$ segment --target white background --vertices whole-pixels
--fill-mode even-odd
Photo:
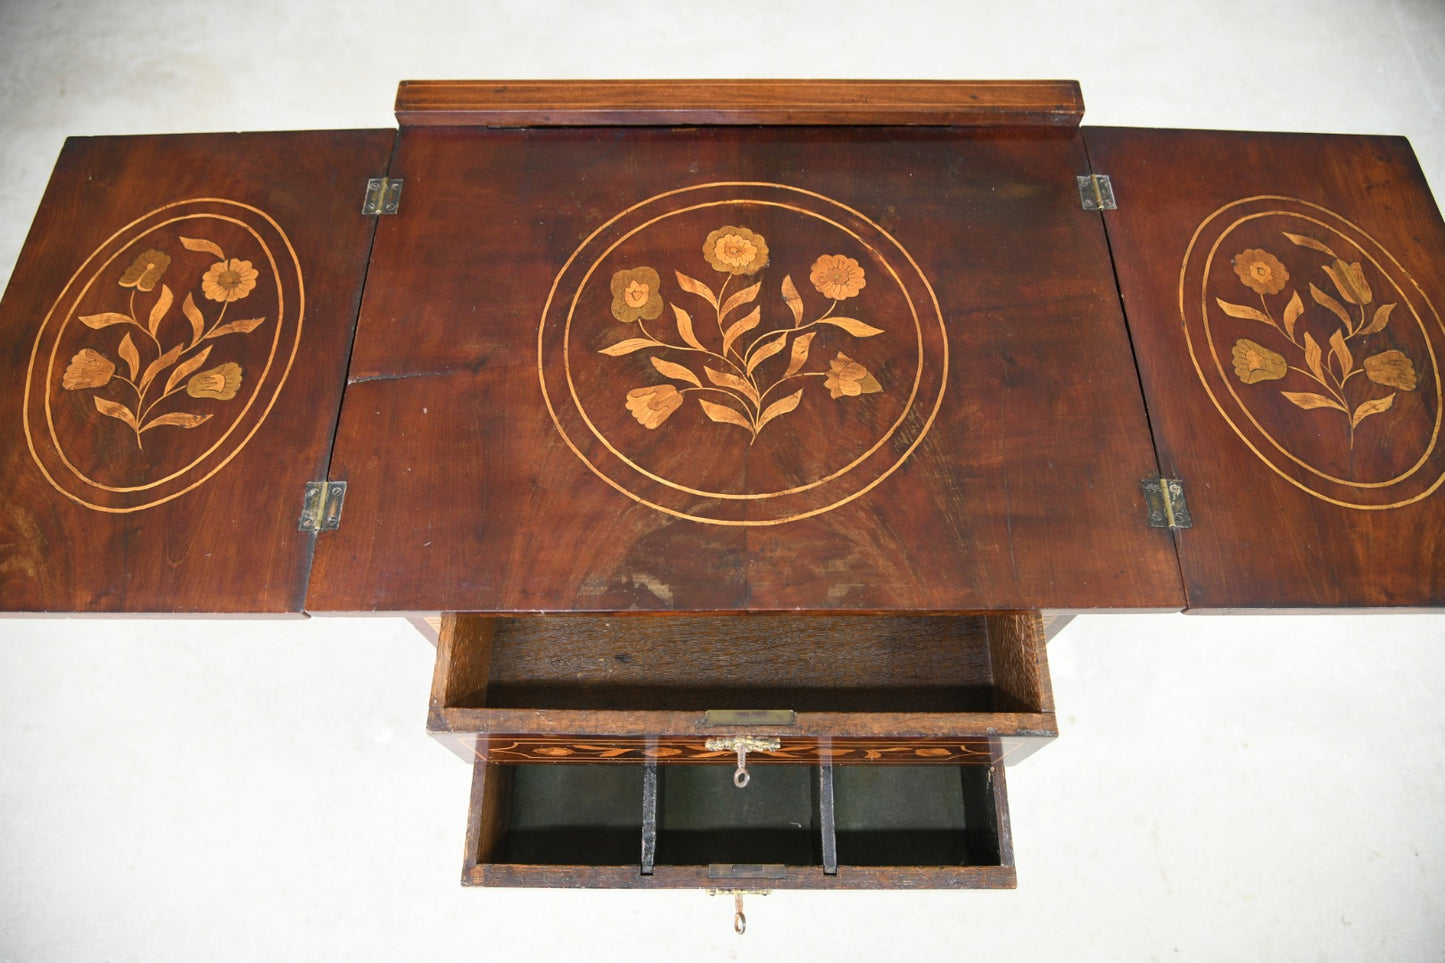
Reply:
[[[407,624],[393,619],[274,622],[0,620],[0,960],[619,959],[1436,960],[1445,952],[1445,615],[1222,618],[1097,615],[1079,619],[1050,648],[1062,738],[1008,774],[1020,889],[985,893],[780,893],[750,901],[750,933],[732,935],[730,901],[697,893],[463,890],[458,886],[469,769],[423,733],[432,650]],[[389,126],[396,82],[405,78],[785,77],[1078,78],[1092,124],[1407,134],[1438,196],[1445,192],[1445,6],[1440,0],[1174,3],[751,2],[665,3],[166,3],[0,1],[0,281],[7,279],[64,136],[74,134]]]

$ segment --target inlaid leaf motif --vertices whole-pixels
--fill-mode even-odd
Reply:
[[[615,357],[625,355],[651,347],[657,347],[659,343],[649,338],[634,338],[625,340],[599,350],[602,354]]]
[[[1331,335],[1330,342],[1332,355],[1339,364],[1342,378],[1352,371],[1354,364],[1352,355],[1346,344],[1343,332],[1337,330]]]
[[[746,429],[751,433],[753,429],[750,420],[729,406],[708,401],[700,398],[698,403],[708,418],[715,422],[737,425]]]
[[[731,295],[723,304],[720,310],[720,316],[725,317],[738,307],[755,299],[761,288],[761,280],[750,286]]]
[[[716,386],[731,389],[738,392],[756,405],[760,399],[757,390],[746,380],[730,373],[717,370],[704,365],[705,376]]]
[[[760,308],[756,307],[746,315],[727,329],[724,335],[723,344],[723,354],[727,355],[739,337],[757,326],[761,318]]]
[[[1351,321],[1348,312],[1340,303],[1311,282],[1309,289],[1312,297],[1315,301],[1335,314],[1341,321],[1348,331],[1351,326]]]
[[[686,292],[703,297],[715,310],[719,304],[717,296],[708,286],[701,281],[676,270],[675,273],[678,285]]]
[[[676,305],[672,305],[679,334],[688,345],[698,350],[706,350],[696,336],[690,314]],[[716,306],[716,298],[712,297],[711,302]]]
[[[191,293],[187,293],[182,306],[182,313],[190,323],[192,328],[191,346],[195,345],[201,340],[204,333],[205,325],[203,316],[196,304]]]
[[[93,396],[92,399],[95,406],[100,413],[106,416],[118,419],[130,426],[133,430],[137,429],[136,419],[130,409],[120,404],[98,396]]]
[[[173,304],[174,296],[168,285],[162,284],[160,294],[150,313],[148,326],[150,333],[154,336],[157,332],[160,322],[168,312]]]
[[[1377,333],[1383,330],[1388,324],[1391,314],[1397,303],[1388,303],[1377,308],[1370,323],[1358,333],[1363,336]]]
[[[196,414],[184,412],[174,412],[164,414],[150,420],[140,428],[141,433],[156,427],[169,426],[188,429],[197,427],[211,418],[212,414]]]
[[[1286,238],[1296,245],[1314,250],[1325,254],[1333,259],[1338,258],[1333,250],[1323,243],[1313,238],[1306,236],[1282,232]]]
[[[785,301],[794,317],[794,325],[801,325],[804,312],[804,305],[800,295],[790,275],[785,275],[781,285],[781,292]]]
[[[1303,409],[1330,408],[1348,412],[1346,408],[1337,401],[1316,393],[1282,391],[1281,394],[1294,404]]]
[[[219,246],[208,240],[181,236],[179,240],[186,249],[191,251],[210,254],[219,260],[225,260],[225,254]]]
[[[747,370],[750,374],[764,361],[780,352],[787,341],[787,333],[783,332],[767,341],[752,354],[747,363]],[[811,338],[811,333],[805,336]]]
[[[653,356],[649,359],[654,368],[666,377],[686,382],[701,388],[702,383],[694,372],[682,365]]]
[[[93,329],[101,329],[112,325],[133,323],[133,319],[127,315],[114,312],[103,312],[98,314],[78,317],[79,321]]]
[[[140,361],[138,352],[129,332],[123,338],[118,348],[118,354],[127,364],[129,371],[129,378],[133,383],[137,379]]]
[[[1253,320],[1272,325],[1271,321],[1268,316],[1258,309],[1247,306],[1229,302],[1216,298],[1216,302],[1222,311],[1229,316],[1242,319]]]
[[[821,322],[840,327],[856,337],[870,337],[884,333],[883,329],[875,327],[855,318],[845,317],[828,317],[819,319]]]
[[[254,319],[240,320],[221,325],[205,336],[209,339],[218,338],[226,335],[238,333],[249,333],[264,323],[265,318],[256,318]]]
[[[817,332],[808,332],[801,335],[794,341],[791,352],[789,364],[784,377],[790,377],[802,369],[807,363],[810,347]]]
[[[792,411],[798,407],[802,397],[803,389],[798,389],[797,391],[771,404],[764,410],[759,419],[758,426],[758,432],[772,420],[781,415]]]
[[[176,367],[169,376],[165,384],[165,392],[169,393],[182,381],[201,367],[211,352],[213,346],[209,345],[200,352]]]
[[[139,386],[143,392],[161,371],[174,364],[184,348],[184,344],[177,344],[149,364],[142,376]]]
[[[1292,342],[1295,338],[1294,332],[1296,324],[1303,312],[1303,303],[1297,290],[1292,295],[1283,313],[1283,325],[1287,336]]]
[[[1304,336],[1304,346],[1305,358],[1307,365],[1317,380],[1324,381],[1324,375],[1322,363],[1323,355],[1322,349],[1308,331]]]
[[[1382,398],[1369,400],[1357,407],[1351,417],[1351,427],[1357,427],[1362,420],[1369,416],[1383,412],[1391,408],[1396,396],[1395,392]]]

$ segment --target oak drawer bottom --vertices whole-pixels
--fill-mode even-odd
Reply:
[[[771,766],[758,769],[746,789],[735,788],[729,768],[708,765],[582,764],[563,766],[505,765],[478,761],[475,766],[463,884],[484,886],[761,888],[1012,888],[1015,878],[1002,763],[983,766]]]

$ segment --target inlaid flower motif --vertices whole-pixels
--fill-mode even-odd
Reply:
[[[1360,262],[1347,262],[1337,258],[1332,265],[1323,267],[1324,271],[1329,275],[1342,296],[1351,304],[1362,305],[1370,304],[1372,297],[1372,291],[1366,279]]]
[[[171,258],[163,252],[152,249],[143,252],[137,256],[121,276],[119,282],[120,286],[133,288],[142,292],[148,292],[152,290],[171,262]]]
[[[1253,384],[1264,381],[1278,380],[1284,378],[1288,371],[1288,363],[1282,355],[1249,339],[1239,339],[1235,344],[1232,351],[1233,365],[1236,376],[1245,384]]]
[[[1233,257],[1233,269],[1243,283],[1252,290],[1261,295],[1272,295],[1280,292],[1289,279],[1289,273],[1283,264],[1272,253],[1259,249],[1248,249]]]
[[[840,254],[820,256],[811,266],[810,279],[815,288],[826,297],[836,300],[843,300],[857,295],[866,284],[865,271],[855,259]]]
[[[618,320],[626,323],[657,318],[662,312],[664,305],[659,274],[651,266],[620,270],[614,274],[611,281],[612,303],[612,313]]]
[[[202,278],[202,291],[208,299],[219,302],[233,302],[245,297],[255,288],[258,272],[249,261],[232,258],[214,263]]]
[[[566,757],[574,754],[573,750],[566,747],[558,746],[546,746],[535,749],[536,754],[554,757]]]
[[[218,400],[229,400],[235,396],[239,390],[242,380],[242,369],[233,361],[221,365],[193,375],[188,382],[186,388],[187,394],[194,398],[206,398]]]
[[[710,232],[703,247],[703,253],[709,264],[717,270],[736,275],[751,275],[765,266],[768,260],[768,248],[764,237],[746,228],[731,226],[726,226]]]
[[[62,378],[62,388],[72,390],[101,387],[109,383],[115,371],[115,365],[107,357],[92,349],[86,348],[77,353],[70,362]]]
[[[672,384],[661,384],[630,390],[626,397],[626,407],[640,424],[649,429],[655,429],[683,404],[683,395]]]
[[[1363,366],[1368,378],[1375,383],[1412,391],[1417,387],[1416,375],[1410,358],[1398,350],[1390,350],[1364,359]]]
[[[835,400],[843,396],[856,397],[862,394],[881,392],[881,384],[862,366],[840,351],[830,363],[829,371],[824,381],[824,386]]]

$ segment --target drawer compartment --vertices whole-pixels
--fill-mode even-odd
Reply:
[[[1041,619],[1037,612],[947,615],[561,615],[503,616],[452,614],[443,617],[427,728],[465,758],[499,762],[638,763],[647,758],[673,764],[734,761],[730,753],[707,747],[708,738],[747,733],[777,737],[778,750],[749,754],[749,763],[891,763],[989,763],[997,749],[1012,763],[1057,733]]]
[[[479,886],[778,888],[1012,888],[1015,882],[1003,765],[851,767],[775,766],[757,771],[746,789],[736,789],[726,768],[703,765],[658,766],[655,762],[558,766],[508,765],[476,760],[462,883]]]

